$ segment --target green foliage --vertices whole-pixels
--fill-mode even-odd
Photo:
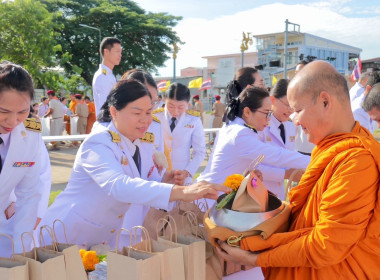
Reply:
[[[56,53],[62,51],[61,47],[54,39],[55,33],[54,29],[57,29],[61,26],[53,24],[51,15],[48,11],[39,1],[31,0],[16,0],[14,1],[0,1],[0,60],[8,60],[21,65],[29,71],[33,78],[37,86],[46,86],[54,83],[58,78],[58,74],[48,69],[58,66],[59,62],[56,59]],[[63,60],[66,55],[62,55]]]
[[[63,53],[69,52],[72,56],[71,60],[61,64],[64,68],[66,73],[75,73],[75,66],[83,70],[80,75],[87,83],[91,85],[93,75],[99,65],[99,31],[82,27],[78,24],[83,24],[100,29],[102,37],[117,37],[122,41],[123,51],[123,56],[120,66],[115,67],[114,74],[122,74],[129,69],[139,67],[151,71],[156,71],[156,67],[162,66],[168,58],[167,52],[171,51],[171,46],[175,41],[180,42],[173,28],[181,18],[172,16],[165,13],[147,13],[134,2],[127,0],[83,0],[79,1],[63,0],[40,0],[52,14],[55,25],[55,38],[62,47],[62,52],[57,54],[59,59]]]

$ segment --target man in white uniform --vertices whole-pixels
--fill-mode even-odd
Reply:
[[[53,90],[49,90],[47,94],[49,98],[49,109],[47,113],[46,113],[44,117],[47,118],[45,117],[51,116],[50,133],[51,136],[57,136],[62,134],[63,120],[64,113],[61,102],[59,100],[55,95],[55,93]],[[53,147],[56,151],[58,148],[58,143],[60,142],[52,142]]]
[[[363,73],[361,73],[359,78],[358,82],[356,82],[354,86],[350,89],[349,93],[350,95],[350,100],[352,104],[354,100],[359,97],[364,93],[366,85],[368,81],[370,74],[371,73],[365,72]]]
[[[363,108],[363,104],[366,97],[371,89],[375,84],[380,82],[380,72],[373,72],[369,78],[365,87],[365,90],[362,95],[358,97],[351,103],[351,107],[354,117],[355,120],[360,122],[361,126],[365,127],[367,129],[372,133],[374,132],[375,128],[375,122],[371,119],[369,114]]]
[[[168,96],[165,108],[158,109],[153,112],[161,122],[164,138],[165,154],[169,163],[169,170],[182,170],[186,175],[185,184],[190,184],[195,173],[204,159],[206,150],[205,145],[205,138],[202,124],[199,112],[187,110],[187,104],[190,99],[190,92],[187,87],[179,83],[173,83],[169,88],[167,92]],[[193,156],[191,160],[191,147]]]
[[[114,67],[120,63],[122,55],[122,51],[121,42],[119,39],[111,37],[107,37],[103,39],[100,45],[100,52],[103,58],[102,62],[99,66],[99,68],[94,75],[92,84],[94,101],[95,105],[96,116],[99,114],[100,110],[113,86],[116,84],[116,79],[112,71]]]

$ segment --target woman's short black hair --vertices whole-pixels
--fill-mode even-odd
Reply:
[[[277,82],[271,90],[270,93],[270,95],[278,99],[283,98],[281,97],[287,96],[287,89],[289,82],[289,80],[285,79],[281,79],[277,81]]]
[[[180,101],[184,101],[189,102],[190,98],[190,91],[187,86],[184,85],[180,83],[174,83],[170,85],[166,92],[167,97],[168,95],[168,99],[170,99]]]
[[[232,99],[228,106],[226,110],[227,117],[231,122],[237,117],[242,117],[244,108],[247,107],[253,112],[262,107],[262,100],[270,96],[266,89],[259,87],[248,87],[240,93],[240,95],[236,98]]]
[[[113,106],[119,111],[126,107],[130,103],[145,96],[149,96],[150,100],[152,98],[150,93],[144,84],[137,80],[133,79],[128,79],[124,80],[120,80],[112,89],[107,98],[107,99],[101,108],[101,111],[97,119],[101,122],[110,122],[111,120],[110,107]]]
[[[12,89],[21,92],[27,92],[33,101],[34,95],[34,86],[32,78],[28,72],[24,68],[20,66],[7,61],[0,62],[0,94],[5,90]]]

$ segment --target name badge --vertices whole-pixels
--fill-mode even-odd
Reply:
[[[295,142],[295,136],[291,136],[289,137],[290,141],[291,142]]]
[[[31,167],[36,163],[34,162],[15,162],[13,165],[13,167]]]
[[[194,125],[188,124],[184,126],[187,128],[194,128]]]

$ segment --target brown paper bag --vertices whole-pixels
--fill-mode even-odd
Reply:
[[[206,245],[205,241],[198,237],[191,234],[186,235],[182,234],[178,234],[178,230],[177,225],[174,219],[169,215],[167,215],[164,221],[169,225],[165,228],[170,230],[169,235],[164,235],[160,236],[157,230],[157,241],[161,243],[182,248],[183,252],[184,265],[185,269],[185,280],[206,280]],[[192,219],[196,220],[194,213]]]
[[[183,251],[181,247],[171,245],[158,242],[158,241],[150,239],[149,235],[147,231],[143,226],[137,226],[132,228],[133,233],[136,240],[138,228],[142,231],[141,237],[144,235],[145,239],[141,238],[142,241],[130,247],[134,249],[140,251],[153,253],[159,255],[161,264],[161,280],[185,280],[185,271],[184,264]],[[158,222],[167,220],[161,219]]]
[[[255,175],[254,170],[252,170],[244,179],[239,187],[234,199],[231,209],[236,211],[250,213],[262,212],[266,212],[268,201],[268,192],[261,180]]]
[[[0,280],[29,280],[28,265],[27,261],[16,261],[15,259],[11,258],[6,258],[0,257]],[[0,235],[9,238],[11,243],[12,243],[12,255],[14,255],[14,243],[12,238],[8,235],[0,233]]]
[[[21,235],[21,239],[23,247],[23,254],[15,254],[14,256],[15,260],[20,261],[27,261],[29,269],[29,276],[30,280],[66,280],[66,274],[64,257],[63,253],[57,252],[43,248],[36,248],[35,241],[32,234],[30,232],[26,232]],[[33,250],[29,252],[25,252],[25,248],[23,240],[24,234],[29,234],[33,238],[34,246]]]
[[[138,280],[160,280],[160,267],[161,267],[159,255],[145,252],[137,251],[130,248],[123,247],[121,251],[119,251],[119,238],[121,231],[127,231],[129,234],[129,231],[125,229],[120,229],[117,235],[116,242],[116,251],[109,251],[107,254],[107,280],[125,280],[129,279]]]
[[[61,220],[57,219],[53,222],[53,229],[50,228],[51,232],[52,232],[53,236],[52,235],[53,244],[46,247],[53,250],[63,253],[65,258],[65,264],[67,280],[88,280],[87,275],[80,255],[78,246],[74,244],[69,244],[68,241],[65,226]],[[63,232],[65,239],[65,243],[58,242],[56,231],[56,225],[57,221],[61,223]],[[42,244],[45,244],[44,239]],[[41,229],[42,231],[42,226]],[[41,237],[41,232],[40,235]]]

